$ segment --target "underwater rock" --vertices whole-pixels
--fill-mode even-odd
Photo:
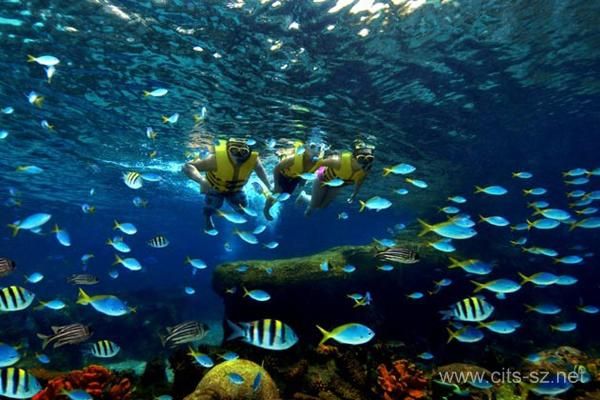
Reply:
[[[54,378],[47,383],[46,388],[34,396],[31,400],[52,400],[64,398],[63,391],[65,390],[82,389],[86,391],[96,399],[109,400],[129,400],[133,392],[133,386],[128,378],[118,376],[109,370],[99,365],[91,365],[81,370],[75,370],[60,376]]]
[[[377,369],[378,376],[377,381],[381,390],[383,391],[383,400],[412,400],[426,398],[430,397],[431,393],[429,389],[429,381],[424,372],[416,367],[416,365],[406,360],[398,360],[393,363],[393,367],[389,369],[382,363]]]
[[[199,383],[195,391],[183,400],[280,400],[278,388],[266,370],[257,364],[248,360],[240,359],[220,363],[207,372],[203,379]],[[232,382],[229,375],[233,373],[237,374],[243,378],[243,383],[239,384]],[[253,389],[253,385],[258,374],[261,374],[260,384],[256,390]]]

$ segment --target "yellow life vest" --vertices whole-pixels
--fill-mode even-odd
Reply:
[[[235,165],[230,158],[227,148],[227,141],[221,139],[216,147],[215,145],[216,170],[207,172],[207,180],[213,189],[220,193],[233,193],[241,191],[248,180],[257,163],[258,156],[258,152],[251,152],[250,156],[245,162],[240,165]]]
[[[340,157],[340,167],[336,169],[331,168],[327,168],[324,175],[324,182],[330,181],[336,178],[342,179],[346,184],[351,184],[363,179],[366,175],[364,170],[360,169],[356,171],[353,171],[352,166],[352,152],[343,152]]]
[[[296,178],[303,173],[313,173],[320,167],[322,159],[322,155],[319,155],[319,157],[315,163],[310,169],[306,169],[304,162],[304,154],[297,154],[297,149],[304,145],[302,142],[296,142],[294,145],[294,156],[293,164],[289,167],[281,170],[281,174],[289,178]]]

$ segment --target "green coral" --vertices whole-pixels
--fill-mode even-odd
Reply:
[[[202,379],[194,392],[183,400],[280,400],[278,388],[266,370],[257,364],[248,360],[238,359],[221,363],[212,368]],[[230,376],[233,373],[240,375],[243,379],[243,383],[237,384],[231,381]],[[258,374],[261,374],[260,384],[256,390],[253,385]]]
[[[517,394],[517,385],[508,383],[503,383],[496,391],[496,400],[526,400],[528,396],[527,390],[520,394]]]

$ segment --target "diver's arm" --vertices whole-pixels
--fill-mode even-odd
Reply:
[[[182,171],[191,179],[199,183],[203,183],[203,178],[200,172],[212,171],[215,167],[215,156],[211,156],[205,159],[189,162],[183,165]]]
[[[352,194],[347,200],[348,203],[352,203],[355,199],[359,192],[364,182],[366,176],[360,179],[355,182],[354,189]]]
[[[287,157],[280,162],[274,167],[273,174],[274,177],[278,176],[281,172],[283,170],[292,166],[294,161],[294,157]]]
[[[258,177],[269,190],[271,191],[271,184],[268,179],[267,174],[260,160],[259,161],[258,159],[255,167],[255,171]]]

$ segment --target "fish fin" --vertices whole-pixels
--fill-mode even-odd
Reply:
[[[319,346],[321,345],[331,337],[331,333],[327,331],[318,325],[316,325],[316,328],[321,332],[319,333],[323,334],[323,338],[321,340],[318,345]]]
[[[27,58],[27,62],[34,62],[36,61],[36,57],[32,56],[34,55],[29,55],[28,53]]]
[[[162,118],[163,123],[168,123],[169,121],[169,117],[163,115]]]
[[[383,176],[387,176],[388,175],[392,172],[392,168],[384,168]]]
[[[530,277],[528,277],[520,272],[518,272],[518,275],[523,279],[520,285],[522,285],[526,283],[531,281]]]
[[[144,97],[146,97],[150,95],[150,92],[145,90],[143,92]]]
[[[118,229],[120,225],[118,221],[118,220],[115,219],[114,221],[114,225],[113,230],[114,230]],[[127,175],[125,174],[124,174],[125,176]]]
[[[250,293],[244,285],[242,285],[242,288],[244,292],[243,297],[246,297],[250,295]]]
[[[244,333],[242,327],[241,327],[237,324],[229,320],[226,320],[227,324],[232,331],[232,332],[228,337],[226,340],[227,341],[233,340],[242,337],[244,337]]]
[[[529,195],[531,192],[531,190],[525,189],[522,190],[524,195]]]
[[[452,257],[449,257],[451,264],[448,268],[449,269],[459,268],[460,266],[460,261]]]
[[[456,331],[452,331],[450,328],[446,328],[447,331],[449,335],[449,337],[447,341],[447,344],[451,342],[452,340],[456,338],[457,334],[457,332]]]
[[[82,288],[79,288],[78,298],[76,302],[78,304],[85,305],[89,304],[91,299],[89,295],[88,296]]]
[[[45,349],[49,343],[51,336],[47,335],[44,335],[39,333],[38,332],[37,337],[43,341],[42,344],[42,349]]]
[[[483,188],[479,186],[475,186],[475,190],[474,193],[479,193],[483,192]]]
[[[424,236],[426,234],[432,230],[432,225],[430,225],[425,221],[421,219],[418,219],[418,221],[421,225],[423,229],[422,230],[418,235],[420,237]]]
[[[366,203],[364,201],[360,200],[359,199],[360,208],[359,212],[363,212],[366,206]]]
[[[472,280],[471,279],[471,283],[473,283],[476,287],[473,292],[473,293],[477,293],[486,288],[487,287],[486,284],[483,284],[479,282]]]
[[[14,224],[8,224],[7,226],[13,230],[12,235],[12,237],[16,237],[20,229],[20,227],[18,225]]]
[[[479,217],[479,221],[477,222],[486,222],[485,216],[484,218],[480,213]]]

